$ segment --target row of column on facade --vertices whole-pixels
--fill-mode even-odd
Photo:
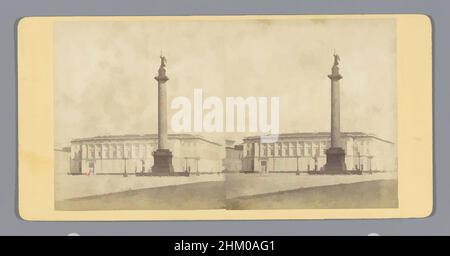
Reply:
[[[264,143],[249,143],[244,146],[244,157],[273,157],[275,156],[286,157],[293,156],[291,157],[301,156],[322,157],[326,156],[326,151],[330,146],[330,141],[324,142],[286,142]],[[348,156],[366,156],[370,155],[370,152],[368,142],[361,142],[353,145],[348,144],[348,147],[343,148]],[[350,148],[352,152],[348,152]]]
[[[114,159],[129,158],[148,158],[152,157],[152,153],[157,148],[156,144],[135,144],[127,143],[125,144],[88,144],[78,145],[72,146],[72,159],[106,159],[110,158]]]

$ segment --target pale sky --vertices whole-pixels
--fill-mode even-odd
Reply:
[[[333,48],[340,55],[341,87],[341,131],[356,131],[372,133],[384,139],[395,141],[396,133],[396,60],[395,19],[350,19],[318,20],[177,21],[109,22],[57,22],[54,29],[55,147],[66,146],[75,138],[103,135],[157,133],[157,83],[154,79],[159,66],[161,49],[167,60],[167,74],[170,79],[167,84],[169,116],[168,125],[175,110],[170,110],[170,101],[177,96],[192,98],[194,88],[202,88],[205,96],[217,96],[225,100],[225,96],[280,96],[280,132],[309,132],[330,131],[330,81],[328,77],[333,61]],[[201,134],[206,137],[217,138],[221,137],[240,138],[249,134]]]

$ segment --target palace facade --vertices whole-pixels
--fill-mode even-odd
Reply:
[[[150,172],[153,165],[153,152],[157,149],[158,137],[155,133],[148,135],[135,135],[101,136],[75,139],[71,141],[70,160],[70,174],[80,174],[90,172],[96,174],[131,174],[139,172]],[[193,173],[215,173],[222,172],[223,168],[222,163],[225,153],[224,148],[221,144],[208,140],[200,136],[187,134],[170,134],[168,137],[168,143],[173,155],[173,166],[175,172],[182,172],[187,171]]]
[[[248,172],[293,172],[316,171],[322,171],[326,161],[326,151],[330,146],[330,133],[324,132],[317,133],[292,133],[280,134],[277,141],[273,143],[266,143],[262,142],[259,136],[248,137],[244,138],[243,161],[243,171]],[[341,132],[341,139],[342,146],[345,152],[345,161],[348,170],[377,171],[396,171],[396,148],[394,143],[377,137],[375,135],[358,132]]]
[[[226,140],[225,143],[225,157],[223,160],[224,172],[239,172],[242,170],[243,150],[243,145],[241,144],[236,145],[234,141],[232,140]]]

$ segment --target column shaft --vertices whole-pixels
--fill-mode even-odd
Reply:
[[[341,147],[340,142],[340,87],[339,80],[332,79],[331,82],[331,147],[333,148],[337,147]]]
[[[167,99],[166,86],[165,81],[158,81],[158,149],[167,149],[167,141],[168,137],[167,132]]]

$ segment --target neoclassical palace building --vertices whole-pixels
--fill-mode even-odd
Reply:
[[[153,153],[157,148],[158,139],[157,134],[152,134],[148,135],[133,135],[101,136],[75,139],[71,141],[70,160],[70,174],[78,174],[92,172],[95,174],[132,174],[138,172],[150,172],[153,165]],[[222,172],[223,168],[222,163],[225,153],[224,148],[221,144],[208,140],[200,136],[187,134],[173,134],[168,136],[168,142],[173,154],[173,161],[174,171],[179,172],[187,171],[193,173],[215,173]]]
[[[280,134],[277,141],[273,143],[266,143],[262,142],[259,136],[249,137],[244,138],[243,161],[243,171],[250,172],[286,172],[321,171],[326,162],[326,151],[330,146],[330,133],[324,132],[317,133],[290,133]],[[396,171],[396,148],[394,143],[377,137],[373,135],[360,132],[341,132],[342,147],[345,151],[345,161],[348,170],[377,171]]]
[[[242,144],[234,146],[234,142],[222,144],[209,140],[197,135],[185,134],[170,134],[168,142],[173,154],[173,162],[174,170],[179,172],[188,171],[192,174],[213,173],[219,173],[225,171],[240,172],[291,172],[322,171],[326,161],[325,151],[330,145],[330,134],[325,132],[317,133],[290,133],[280,134],[277,141],[272,143],[264,143],[259,136],[245,137]],[[153,165],[153,158],[152,153],[157,149],[157,134],[148,134],[146,135],[127,135],[101,136],[75,139],[71,141],[70,154],[70,174],[82,174],[90,171],[96,174],[132,174],[138,172],[150,172]],[[359,132],[345,132],[341,134],[342,145],[346,153],[345,157],[346,165],[349,170],[360,170],[364,172],[379,171],[396,171],[396,148],[394,143],[377,137],[371,134]]]

